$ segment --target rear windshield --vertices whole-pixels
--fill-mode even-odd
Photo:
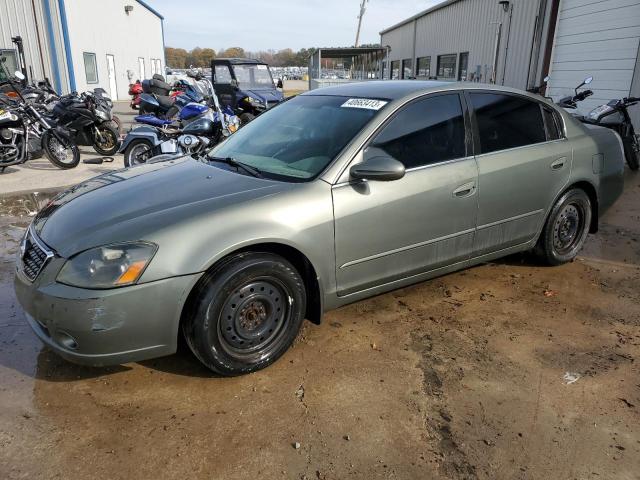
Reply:
[[[364,126],[383,109],[387,102],[380,100],[369,100],[366,108],[361,105],[362,100],[331,96],[298,96],[262,114],[211,151],[210,157],[229,157],[258,169],[266,177],[291,181],[306,181],[315,177],[324,170]]]

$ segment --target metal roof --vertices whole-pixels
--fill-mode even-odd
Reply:
[[[155,15],[162,20],[164,20],[164,18],[159,12],[154,9],[144,1],[142,0],[136,0],[137,2],[149,11]]]
[[[242,58],[235,57],[235,58],[216,57],[214,60],[227,61],[232,64],[266,64],[266,63],[256,59]]]
[[[345,47],[343,48],[318,48],[315,52],[320,51],[322,59],[331,58],[342,58],[356,56],[364,54],[377,53],[386,53],[386,48],[382,47]]]
[[[462,0],[446,0],[434,6],[420,12],[394,25],[383,30],[378,34],[382,35],[388,32],[413,21],[428,14],[446,7],[453,4],[458,2]]]

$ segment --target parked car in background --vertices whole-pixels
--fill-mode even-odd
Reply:
[[[474,84],[388,81],[351,84],[308,92],[269,110],[198,160],[189,157],[141,166],[96,177],[61,194],[36,216],[22,242],[15,283],[18,298],[34,331],[50,348],[71,361],[94,365],[128,362],[174,353],[181,330],[194,353],[210,369],[226,376],[256,371],[276,361],[292,344],[305,318],[319,324],[324,312],[349,303],[516,252],[531,250],[551,266],[574,260],[589,233],[598,231],[598,218],[615,202],[623,188],[624,153],[619,136],[610,129],[583,125],[554,104],[538,96],[503,87]],[[118,209],[104,208],[117,197]]]

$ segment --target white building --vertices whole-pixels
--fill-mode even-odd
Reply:
[[[150,77],[155,73],[164,73],[164,62],[163,17],[142,0],[0,0],[0,55],[7,58],[7,66],[12,72],[19,64],[19,56],[11,37],[21,36],[23,43],[26,68],[29,78],[37,80],[47,77],[58,91],[64,92],[88,90],[99,87],[104,88],[114,100],[127,98],[128,85],[136,80]]]

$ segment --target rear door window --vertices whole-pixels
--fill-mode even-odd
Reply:
[[[465,143],[465,126],[460,97],[457,93],[443,95],[431,96],[411,103],[403,108],[383,129],[374,139],[371,146],[383,150],[389,155],[403,163],[406,169],[437,163],[466,156]]]
[[[540,104],[518,96],[496,93],[486,93],[470,93],[471,102],[474,109],[478,129],[480,148],[482,154],[545,142],[547,137]]]

